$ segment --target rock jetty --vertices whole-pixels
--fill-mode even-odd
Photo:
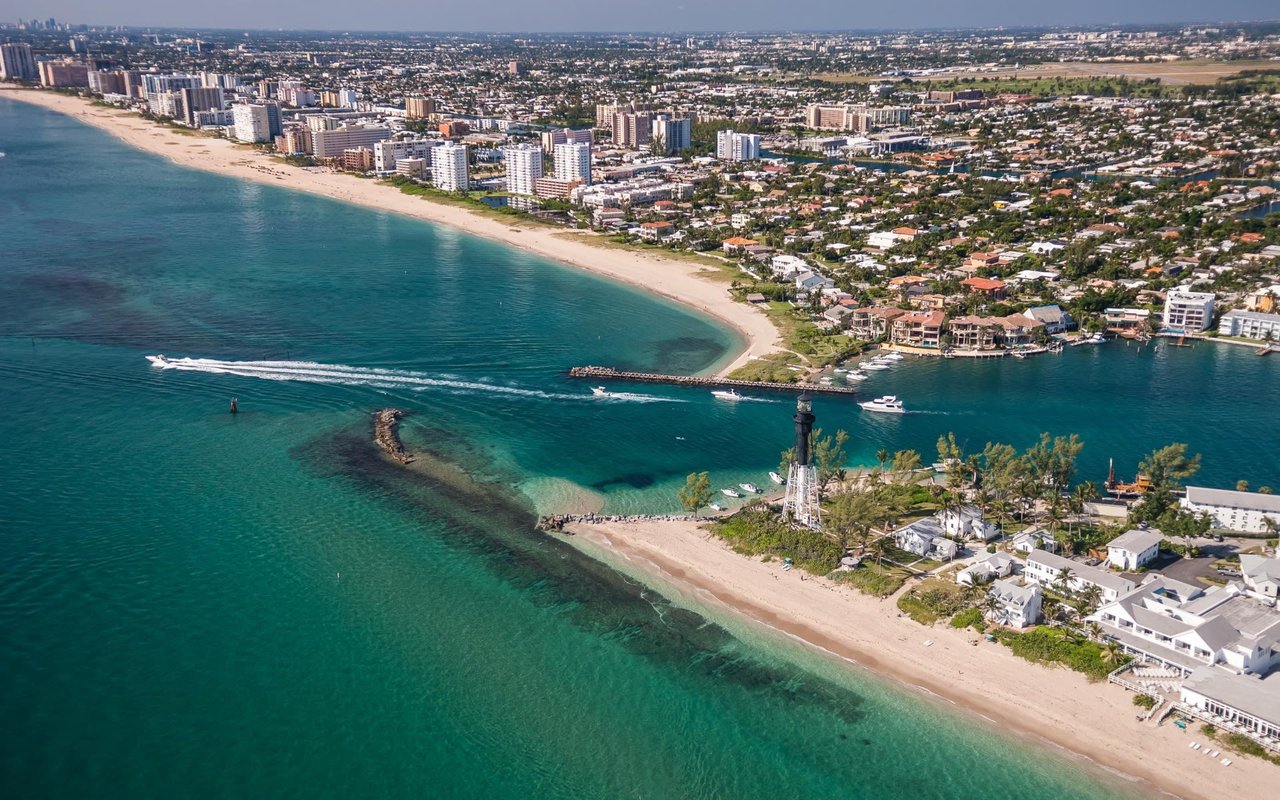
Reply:
[[[394,408],[387,408],[376,412],[374,416],[374,440],[390,456],[401,464],[408,464],[415,460],[411,453],[406,452],[398,434],[398,422],[407,413],[402,410]]]

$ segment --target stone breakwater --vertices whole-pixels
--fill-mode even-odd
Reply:
[[[414,456],[405,450],[398,434],[398,421],[406,414],[403,410],[392,408],[377,411],[374,416],[374,440],[386,453],[401,464],[408,464],[414,461]]]
[[[624,515],[610,515],[591,513],[585,514],[569,514],[549,515],[538,518],[537,528],[546,531],[562,531],[566,525],[583,523],[584,524],[633,523],[655,521],[681,521],[696,520],[701,518],[692,515],[684,514]]]

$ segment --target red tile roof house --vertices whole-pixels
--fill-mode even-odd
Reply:
[[[848,321],[848,327],[858,338],[869,341],[875,340],[888,334],[893,320],[907,313],[904,309],[893,307],[865,307],[855,309]]]
[[[653,221],[641,223],[639,231],[640,238],[649,241],[655,241],[675,233],[675,227],[670,221]]]
[[[1004,298],[1006,285],[1002,280],[972,276],[960,282],[970,293],[981,294],[994,299]]]
[[[935,349],[939,347],[945,318],[944,312],[934,311],[932,312],[909,312],[900,316],[893,320],[890,335],[891,341],[896,344]]]
[[[722,242],[722,250],[727,254],[732,254],[740,252],[746,248],[760,244],[754,240],[741,237],[732,237]]]

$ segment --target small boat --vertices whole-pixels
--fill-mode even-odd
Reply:
[[[593,396],[600,397],[609,397],[612,395],[602,386],[598,386],[591,389]]]
[[[769,474],[770,479],[775,483],[781,485],[785,483],[785,479],[776,471],[770,471]]]
[[[724,509],[722,506],[715,502],[709,503],[709,508],[715,511],[723,511]]]
[[[1027,354],[1023,352],[1013,352],[1012,355],[1014,358],[1021,359],[1025,359],[1027,356]]]
[[[862,370],[881,371],[891,369],[887,364],[885,364],[872,361],[862,363],[858,369]]]
[[[737,401],[743,397],[732,389],[727,390],[712,390],[711,395],[717,399]]]
[[[175,365],[162,354],[151,356],[146,356],[146,358],[154,367],[161,368],[169,368]]]
[[[745,492],[757,494],[762,493],[761,489],[752,483],[748,482],[738,484]]]
[[[890,352],[877,357],[877,360],[884,361],[890,361],[892,362],[901,361],[905,358],[902,354],[894,352]]]
[[[739,498],[743,496],[741,493],[734,489],[730,488],[725,488],[721,489],[723,495],[730,497]]]
[[[886,413],[892,413],[901,414],[905,413],[905,408],[902,401],[898,400],[896,396],[888,395],[876,399],[859,403],[859,406],[865,410]]]
[[[845,380],[861,381],[866,380],[869,376],[859,371],[853,371],[845,373]]]

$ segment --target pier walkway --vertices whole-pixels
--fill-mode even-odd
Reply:
[[[713,388],[729,388],[787,392],[796,393],[807,391],[816,394],[856,395],[855,388],[808,383],[779,383],[743,380],[715,377],[672,375],[653,373],[621,371],[609,367],[591,366],[572,367],[568,373],[570,377],[584,379],[654,383]]]

